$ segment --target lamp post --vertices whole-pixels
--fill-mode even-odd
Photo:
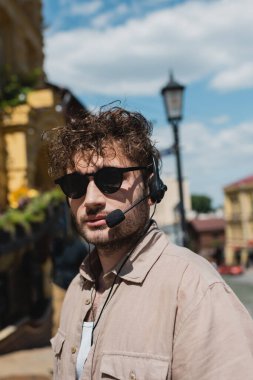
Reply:
[[[184,86],[183,86],[175,81],[172,74],[170,74],[170,78],[168,84],[162,88],[161,93],[164,100],[165,108],[168,121],[171,125],[173,130],[174,138],[174,152],[176,156],[177,171],[177,175],[179,192],[179,207],[180,217],[182,236],[182,242],[184,246],[187,246],[187,237],[186,224],[184,203],[182,173],[180,152],[179,135],[178,131],[179,123],[182,118],[182,110],[183,98]]]

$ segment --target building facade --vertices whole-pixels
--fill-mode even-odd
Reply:
[[[11,70],[11,72],[20,75],[29,73],[35,69],[42,69],[43,65],[43,40],[41,31],[42,29],[42,20],[41,11],[42,5],[41,0],[0,0],[0,68],[8,66]]]
[[[0,0],[0,70],[3,74],[0,78],[0,177],[1,184],[0,189],[0,210],[5,209],[9,202],[10,195],[22,188],[34,188],[42,191],[50,189],[53,185],[47,173],[47,159],[41,138],[42,132],[47,131],[55,127],[64,125],[73,112],[80,111],[87,112],[84,106],[66,89],[55,86],[46,82],[43,66],[43,46],[41,6],[41,0]],[[16,89],[10,94],[6,89],[9,83]]]
[[[217,265],[221,265],[224,259],[223,256],[224,252],[225,236],[225,223],[223,218],[210,215],[206,214],[205,216],[195,218],[187,222],[187,228],[190,244],[190,248],[195,252],[199,254],[204,257],[211,262],[215,262]]]
[[[226,237],[225,256],[227,264],[241,264],[246,266],[253,265],[253,175],[251,175],[227,186],[224,189],[225,200],[224,207],[224,212],[226,223]]]

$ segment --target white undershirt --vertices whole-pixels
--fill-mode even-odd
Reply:
[[[94,322],[83,322],[82,335],[81,339],[81,343],[77,358],[76,366],[76,370],[77,378],[78,380],[82,377],[81,376],[85,362],[89,353],[91,347],[91,343],[92,333]]]

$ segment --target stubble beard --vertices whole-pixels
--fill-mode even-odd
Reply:
[[[145,227],[147,226],[149,218],[149,207],[146,201],[136,207],[127,214],[125,220],[117,226],[116,226],[111,229],[110,228],[108,233],[104,233],[104,231],[109,228],[106,226],[99,227],[95,229],[96,233],[96,236],[91,236],[94,234],[86,230],[82,222],[79,223],[75,220],[77,230],[82,237],[88,242],[96,246],[96,248],[105,252],[114,252],[119,249],[122,250],[123,246],[130,249],[145,231]],[[102,234],[97,234],[100,230]]]

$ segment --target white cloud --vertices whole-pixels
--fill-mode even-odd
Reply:
[[[71,5],[70,12],[74,15],[91,15],[97,12],[102,6],[102,1],[100,0],[92,0],[94,1],[90,1],[87,3],[75,3]]]
[[[224,186],[247,175],[253,174],[253,121],[250,122],[238,124],[224,130],[212,130],[202,123],[185,123],[180,126],[181,138],[181,151],[183,167],[183,173],[190,181],[191,192],[208,194],[215,200],[216,204],[222,203],[223,190]],[[167,125],[165,128],[157,128],[154,132],[154,137],[158,142],[159,149],[168,147],[172,145],[173,137]],[[176,177],[175,168],[174,155],[163,160],[163,174],[166,175],[173,173]]]
[[[249,0],[219,0],[210,2],[191,1],[174,7],[151,13],[143,19],[131,19],[124,24],[116,27],[108,27],[104,30],[98,30],[81,28],[57,33],[46,38],[46,70],[50,80],[67,86],[79,93],[86,91],[111,95],[141,95],[157,93],[165,80],[164,76],[170,67],[176,70],[176,75],[185,83],[200,79],[206,76],[211,78],[211,86],[216,89],[232,89],[253,86],[253,46],[252,42],[253,36],[253,2]],[[107,25],[112,13],[101,15],[100,20],[94,21],[98,26]]]
[[[105,12],[100,14],[95,18],[92,21],[92,26],[96,28],[104,28],[110,25],[111,21],[112,21],[118,17],[123,15],[128,11],[128,7],[124,4],[121,4],[116,7],[111,9],[111,11]]]
[[[240,63],[237,67],[232,67],[227,69],[220,72],[214,77],[210,83],[211,87],[219,90],[226,91],[235,89],[252,88],[253,86],[253,62]]]
[[[95,18],[93,19],[91,23],[93,27],[98,28],[103,28],[107,26],[110,22],[113,16],[113,13],[111,12],[106,12],[101,14],[100,14]]]
[[[212,117],[211,123],[215,125],[223,125],[229,122],[230,118],[228,115],[221,115],[217,116],[213,118]]]

